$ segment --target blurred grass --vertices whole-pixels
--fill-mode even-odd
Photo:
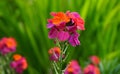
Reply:
[[[85,20],[85,24],[86,30],[82,32],[80,32],[81,36],[80,37],[81,45],[75,48],[69,46],[69,50],[71,50],[71,55],[67,61],[71,59],[78,59],[81,64],[85,63],[80,61],[84,61],[91,55],[98,55],[101,59],[102,60],[107,60],[109,57],[109,61],[115,59],[113,58],[118,58],[118,60],[114,66],[118,65],[119,64],[120,58],[120,11],[120,1],[118,0],[0,0],[0,38],[4,37],[5,36],[11,36],[16,38],[18,43],[18,48],[17,52],[22,54],[27,57],[28,63],[29,63],[29,67],[27,71],[25,71],[25,74],[46,74],[50,67],[50,64],[47,53],[49,48],[53,47],[54,45],[52,40],[48,39],[48,29],[46,28],[47,20],[47,19],[51,17],[49,13],[53,11],[58,12],[56,11],[61,11],[66,12],[67,10],[74,11],[78,12]]]

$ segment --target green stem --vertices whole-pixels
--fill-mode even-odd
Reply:
[[[58,74],[57,68],[56,67],[54,63],[53,62],[53,66],[56,74]]]
[[[0,54],[0,74],[5,74],[3,66],[4,61],[3,60],[2,56]]]
[[[54,67],[56,72],[56,70],[58,71],[59,74],[63,74],[63,70],[62,67],[63,69],[63,64],[64,60],[63,59],[63,54],[64,56],[68,48],[68,44],[66,42],[62,43],[58,42],[60,41],[56,39],[56,44],[61,50],[59,59],[58,64],[58,68],[56,69],[56,67]],[[55,64],[53,65],[55,66]]]
[[[1,74],[15,74],[11,71],[13,70],[10,68],[10,61],[9,57],[10,59],[9,55],[2,56],[1,54],[0,61],[1,59],[0,63],[1,69],[3,69]]]

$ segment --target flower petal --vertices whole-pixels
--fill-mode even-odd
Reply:
[[[79,34],[76,32],[74,33],[70,36],[69,40],[68,40],[71,45],[74,46],[81,44],[80,43],[79,38],[78,40]]]
[[[49,23],[47,24],[47,28],[52,28],[54,25],[55,24]]]
[[[60,31],[58,34],[58,38],[60,41],[64,41],[68,40],[69,37],[69,33],[64,31]]]
[[[50,31],[49,32],[48,37],[51,39],[53,39],[57,37],[58,33],[57,29],[53,27],[53,29],[52,27]]]

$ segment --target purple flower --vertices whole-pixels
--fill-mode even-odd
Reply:
[[[73,46],[80,45],[80,40],[79,42],[78,38],[80,35],[76,32],[74,32],[70,37],[68,41],[69,41],[69,43]]]
[[[64,41],[68,40],[69,37],[69,33],[64,31],[60,31],[58,34],[58,38],[60,41]]]
[[[51,39],[52,39],[56,38],[58,34],[58,30],[54,27],[50,29],[52,30],[49,31],[48,37]]]
[[[68,65],[65,70],[64,74],[82,74],[81,71],[81,69],[77,61],[76,60],[72,60]]]

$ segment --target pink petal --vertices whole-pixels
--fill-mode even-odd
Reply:
[[[49,32],[48,37],[51,39],[53,39],[57,37],[58,33],[57,29],[53,27],[53,29],[52,27],[50,31]]]
[[[60,41],[64,41],[68,40],[69,37],[69,33],[64,31],[60,31],[58,34],[58,38]]]

